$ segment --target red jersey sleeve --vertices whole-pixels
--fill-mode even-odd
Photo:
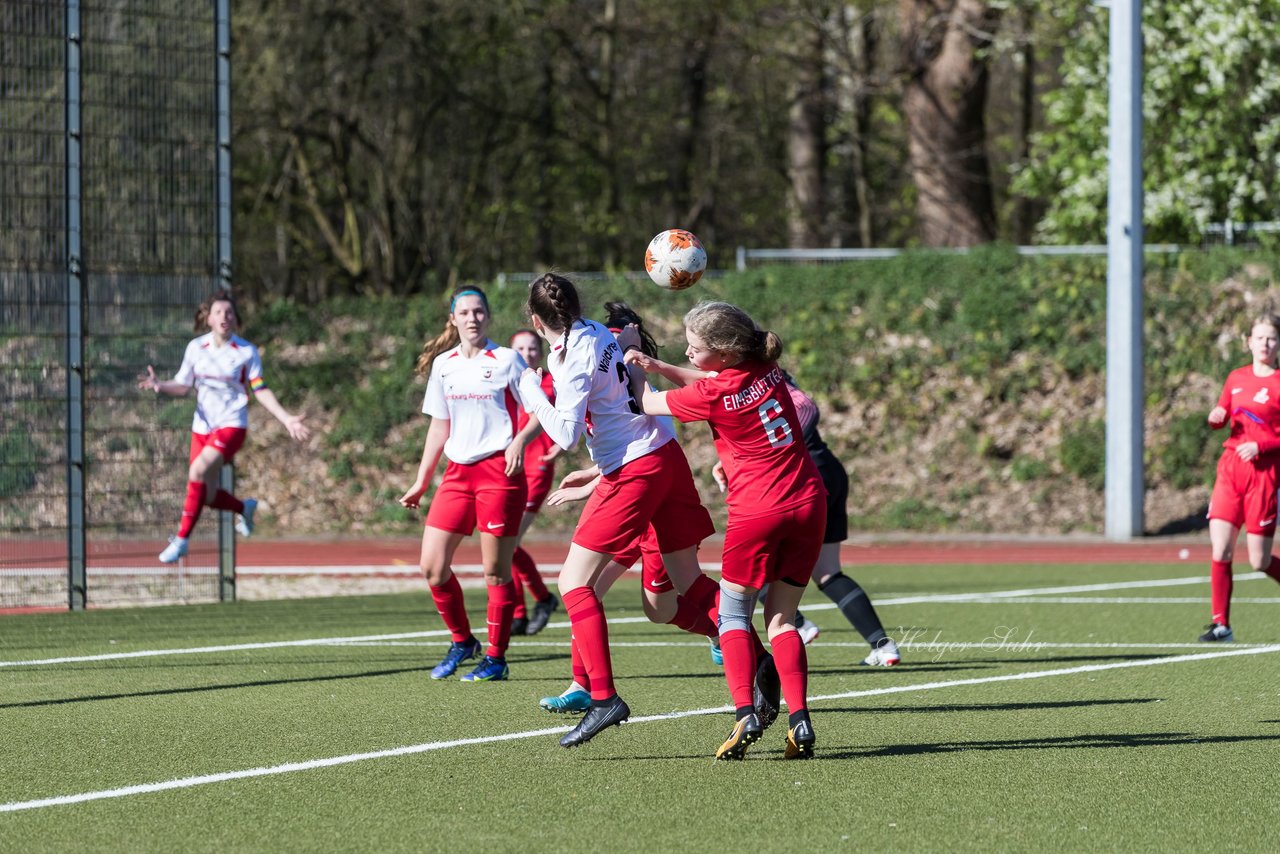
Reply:
[[[668,391],[665,399],[672,415],[682,422],[688,422],[708,420],[711,416],[713,403],[720,398],[721,393],[713,387],[709,377],[680,388]]]

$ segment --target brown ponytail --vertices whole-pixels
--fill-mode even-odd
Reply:
[[[530,314],[539,318],[549,330],[562,332],[566,339],[574,323],[581,318],[580,300],[576,289],[572,282],[563,276],[548,272],[530,283],[526,309]],[[562,348],[559,357],[563,362],[568,348]]]
[[[686,314],[684,320],[685,327],[693,332],[712,350],[735,355],[742,359],[769,363],[778,361],[783,351],[783,341],[775,332],[760,329],[748,314],[740,308],[725,302],[701,302]]]

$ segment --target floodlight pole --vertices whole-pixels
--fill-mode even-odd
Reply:
[[[1105,535],[1110,540],[1123,540],[1143,535],[1144,488],[1143,295],[1143,226],[1142,107],[1143,56],[1141,0],[1109,0],[1109,138],[1107,320],[1105,507]]]

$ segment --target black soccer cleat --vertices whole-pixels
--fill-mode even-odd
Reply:
[[[815,735],[810,721],[806,718],[789,729],[786,741],[784,759],[811,759],[814,754]]]
[[[1229,643],[1234,641],[1233,630],[1229,627],[1215,622],[1208,625],[1205,632],[1197,638],[1201,642],[1210,642]]]
[[[753,705],[762,729],[766,729],[773,724],[779,713],[781,698],[781,686],[779,677],[772,654],[765,654],[758,663],[753,690]]]
[[[560,740],[560,746],[568,748],[584,744],[604,729],[623,723],[629,718],[630,710],[627,704],[616,693],[612,698],[598,704],[594,702],[581,721]]]
[[[749,714],[737,721],[729,737],[717,750],[715,754],[715,760],[740,760],[744,759],[748,747],[759,739],[763,733],[763,728],[757,714]]]
[[[527,629],[529,624],[529,620],[527,616],[513,617],[511,625],[511,636],[523,636],[527,634]]]
[[[535,635],[544,629],[547,625],[553,612],[559,607],[559,601],[554,594],[549,593],[546,599],[537,601],[533,607],[532,613],[522,634]]]

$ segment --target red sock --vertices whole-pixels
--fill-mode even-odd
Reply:
[[[687,632],[708,637],[718,637],[719,631],[716,624],[708,614],[704,603],[692,600],[688,595],[677,596],[677,611],[669,623]]]
[[[1229,613],[1233,584],[1232,563],[1228,561],[1211,561],[1211,622],[1229,627]]]
[[[472,636],[469,620],[465,608],[464,596],[456,575],[450,573],[449,578],[439,586],[430,586],[432,597],[440,614],[451,634],[451,638],[454,642],[461,643]]]
[[[513,613],[513,618],[516,619],[527,617],[527,608],[524,595],[524,588],[518,573],[515,572],[513,566],[512,581],[515,592],[515,603]]]
[[[487,589],[488,595],[487,620],[489,644],[485,654],[495,658],[503,658],[509,644],[511,633],[511,626],[515,604],[515,589],[512,581],[504,584],[489,585]]]
[[[589,587],[578,587],[563,593],[562,598],[571,623],[571,629],[591,683],[591,695],[593,700],[607,700],[615,694],[608,641],[608,629],[602,605],[594,590]]]
[[[724,663],[725,676],[735,708],[749,707],[753,705],[752,689],[757,665],[756,655],[751,640],[752,633],[740,629],[736,629],[720,635],[721,647]]]
[[[571,660],[572,676],[573,680],[585,690],[590,691],[591,681],[584,662],[582,658],[579,645],[576,639],[571,636]]]
[[[244,508],[243,502],[224,490],[219,489],[209,502],[209,506],[215,509],[234,512],[238,514],[243,512]]]
[[[698,577],[685,593],[681,595],[681,599],[687,601],[690,607],[700,609],[707,617],[713,627],[718,624],[719,584],[702,573]],[[686,607],[681,603],[680,608]]]
[[[183,538],[189,537],[191,532],[199,518],[204,504],[207,489],[204,481],[188,481],[181,522],[177,536]]]
[[[1271,560],[1268,566],[1262,570],[1263,572],[1274,580],[1280,582],[1280,557],[1272,556]]]
[[[772,637],[770,642],[782,689],[782,693],[788,708],[788,712],[792,714],[807,709],[807,657],[803,641],[794,628]]]
[[[551,595],[538,570],[536,563],[528,552],[522,547],[518,547],[513,557],[513,575],[518,574],[523,584],[537,601],[544,601]]]

